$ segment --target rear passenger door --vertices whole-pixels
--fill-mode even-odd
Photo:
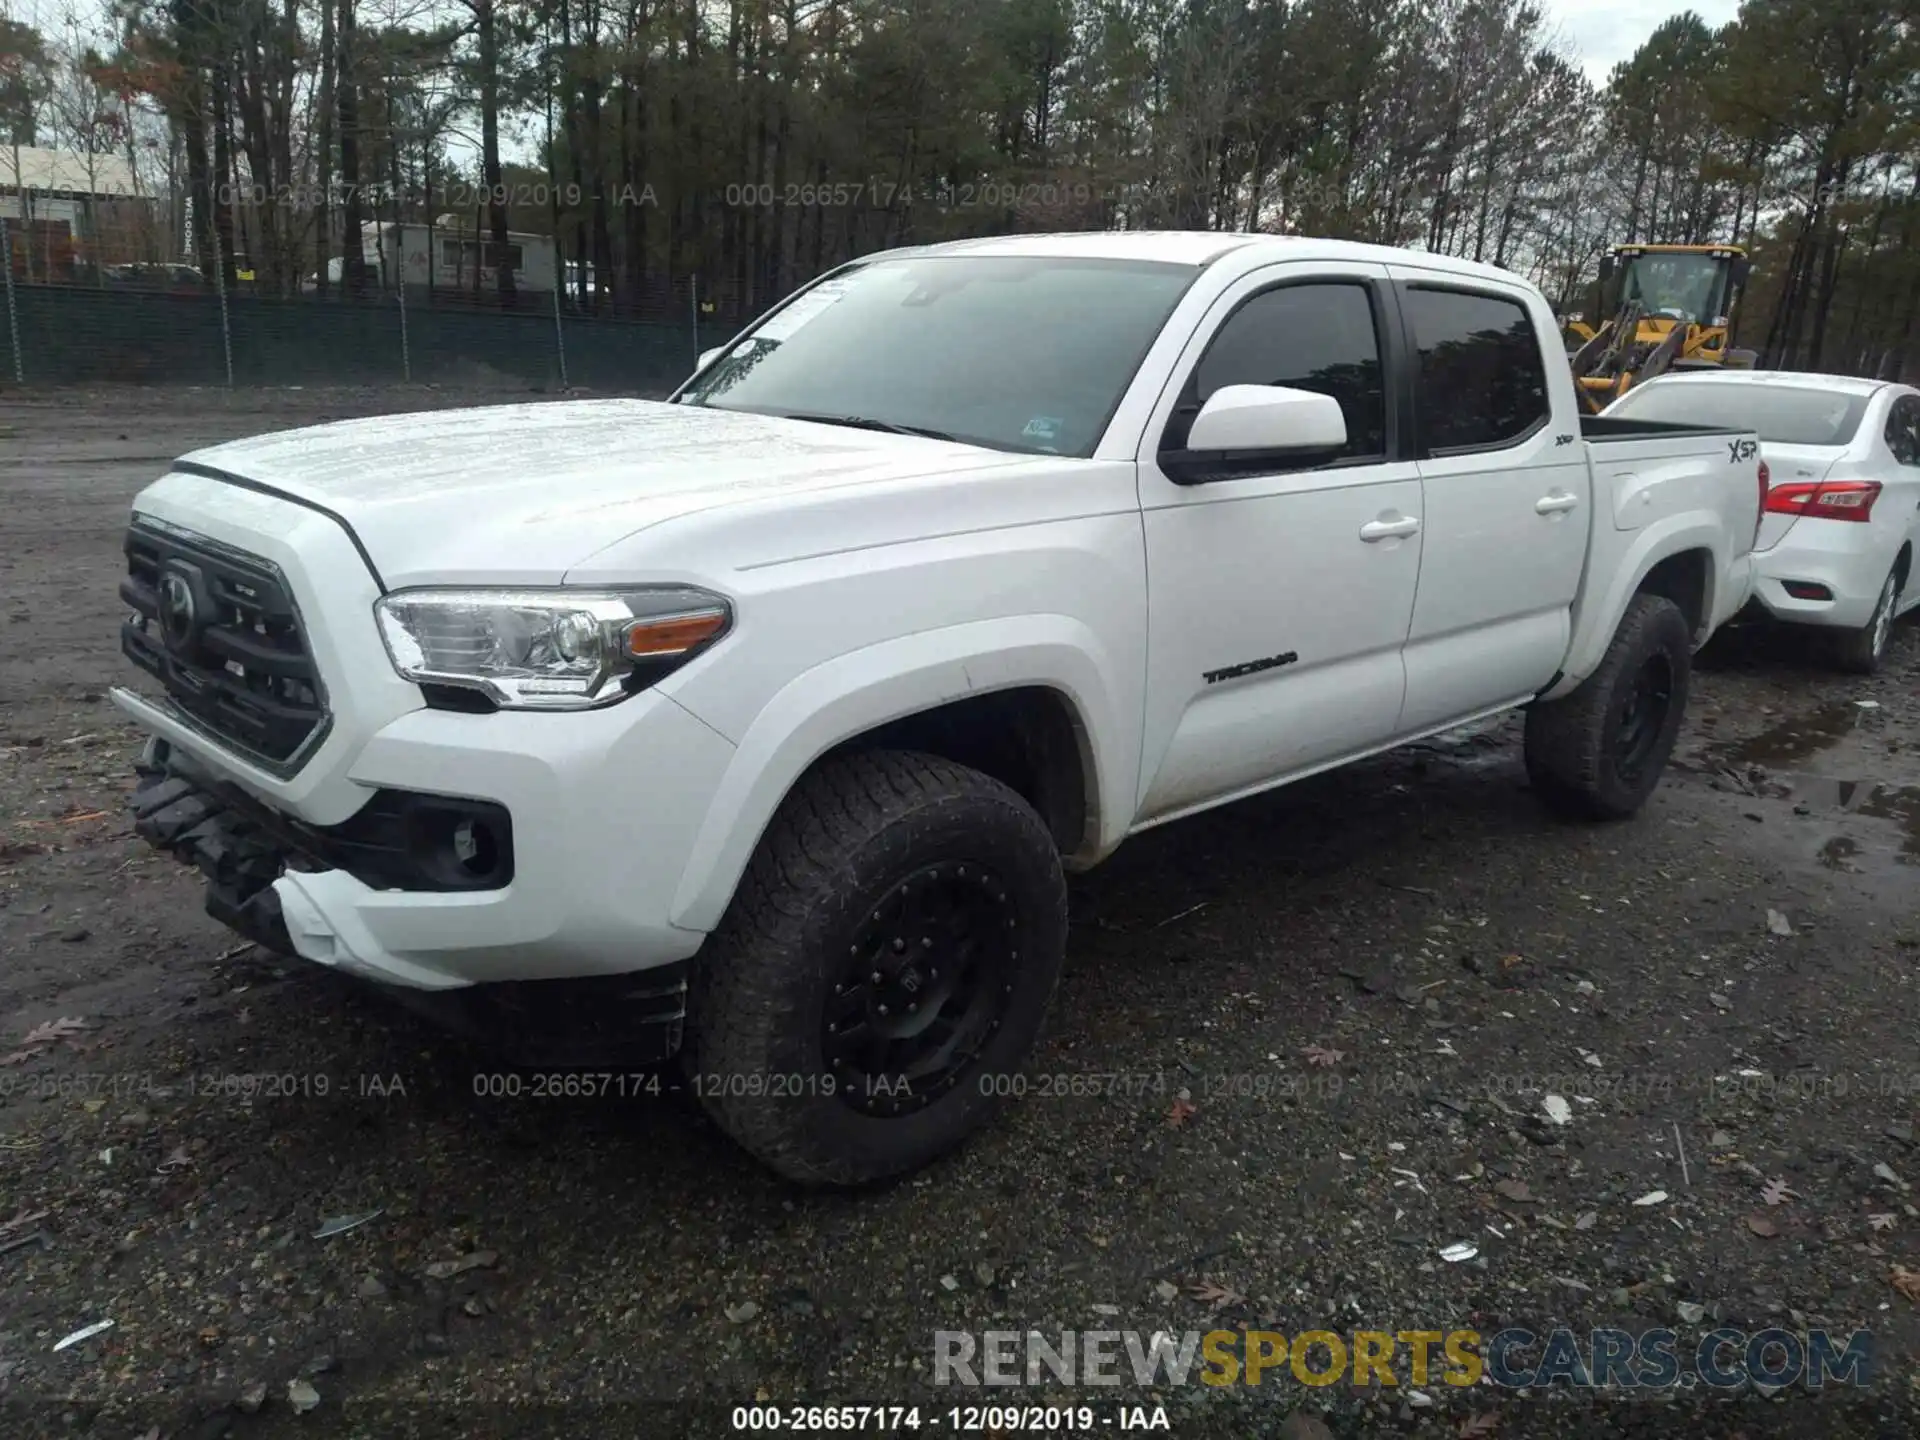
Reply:
[[[1579,587],[1593,515],[1589,468],[1571,416],[1556,424],[1545,372],[1546,353],[1529,291],[1490,280],[1446,277],[1405,267],[1393,267],[1412,362],[1414,442],[1422,488],[1423,542],[1419,587],[1406,650],[1407,696],[1400,729],[1408,734],[1528,698],[1546,685],[1559,670],[1571,637],[1571,606]]]

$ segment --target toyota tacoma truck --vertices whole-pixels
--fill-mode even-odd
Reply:
[[[765,314],[665,401],[577,400],[353,420],[219,445],[184,457],[134,499],[125,548],[123,651],[144,674],[113,698],[149,734],[132,803],[140,835],[205,872],[211,913],[259,943],[378,984],[545,1063],[675,1062],[717,1124],[765,1163],[802,1182],[851,1185],[911,1170],[954,1146],[1002,1107],[1040,1030],[1068,940],[1068,873],[1098,864],[1130,835],[1494,713],[1525,707],[1525,768],[1544,803],[1571,816],[1628,817],[1654,789],[1683,718],[1693,650],[1748,600],[1764,479],[1751,432],[1582,418],[1547,301],[1511,272],[1434,255],[1293,237],[1178,233],[1020,236],[880,253],[835,269]]]

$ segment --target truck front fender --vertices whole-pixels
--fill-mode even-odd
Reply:
[[[705,932],[717,925],[747,865],[781,802],[808,768],[830,750],[877,727],[969,696],[1024,686],[1046,686],[1064,697],[1074,713],[1088,767],[1085,790],[1099,830],[1089,843],[1102,854],[1119,843],[1129,822],[1139,747],[1139,716],[1124,713],[1115,696],[1114,661],[1091,628],[1069,615],[1006,616],[902,636],[847,653],[803,672],[775,693],[742,735],[689,852],[673,903],[672,924]]]
[[[1560,677],[1537,698],[1552,701],[1572,691],[1598,668],[1631,601],[1659,564],[1688,552],[1703,552],[1706,558],[1701,609],[1693,624],[1695,646],[1703,645],[1726,615],[1721,611],[1728,598],[1723,591],[1732,563],[1724,518],[1711,511],[1689,511],[1662,518],[1637,531],[1609,532],[1628,543],[1617,559],[1608,562],[1597,556],[1590,564],[1589,580],[1597,573],[1611,577],[1596,593],[1583,593],[1574,608],[1572,639]]]

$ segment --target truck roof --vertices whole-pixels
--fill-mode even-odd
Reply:
[[[901,254],[985,254],[1015,256],[1132,259],[1204,267],[1230,253],[1245,260],[1336,261],[1401,264],[1512,283],[1525,277],[1492,265],[1429,252],[1315,237],[1239,232],[1179,231],[1092,231],[1080,232],[1018,234],[958,240],[880,253]]]

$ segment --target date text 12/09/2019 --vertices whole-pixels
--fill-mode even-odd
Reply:
[[[1159,1405],[1077,1406],[961,1405],[937,1411],[916,1406],[857,1405],[792,1405],[753,1404],[733,1408],[731,1428],[735,1432],[806,1434],[874,1432],[889,1434],[925,1429],[960,1434],[981,1433],[1001,1435],[1024,1433],[1040,1435],[1104,1431],[1171,1431],[1167,1409]]]

